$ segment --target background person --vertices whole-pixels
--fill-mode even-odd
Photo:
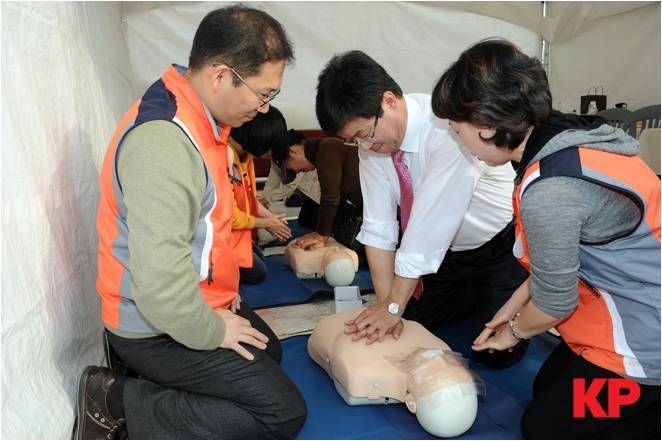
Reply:
[[[265,228],[278,240],[287,241],[292,234],[284,214],[276,214],[267,209],[257,198],[254,159],[269,156],[270,147],[284,140],[287,135],[285,119],[277,108],[270,106],[267,113],[258,113],[254,119],[237,128],[231,129],[228,147],[233,162],[228,172],[234,195],[234,207],[232,221],[232,234],[231,241],[240,269],[240,283],[258,284],[266,279],[268,272],[263,253],[256,241],[256,228]]]
[[[303,214],[307,219],[300,223],[313,226],[314,231],[296,239],[293,246],[308,249],[317,249],[325,246],[331,236],[361,255],[365,256],[362,245],[355,239],[360,229],[363,204],[359,176],[359,164],[357,147],[345,145],[343,141],[337,138],[305,138],[301,131],[289,130],[288,141],[279,149],[272,149],[272,159],[281,166],[281,176],[292,172],[299,173],[317,170],[321,195],[319,204],[308,198],[301,208],[300,221]]]

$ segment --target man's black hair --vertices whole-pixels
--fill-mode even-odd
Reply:
[[[277,145],[274,145],[271,149],[271,156],[274,161],[278,163],[286,159],[289,155],[289,147],[293,145],[302,144],[306,140],[305,136],[303,132],[298,130],[291,129],[287,132],[286,141]]]
[[[293,61],[294,57],[292,45],[280,23],[268,14],[260,10],[239,5],[233,5],[214,10],[207,14],[201,22],[195,34],[189,58],[189,68],[193,70],[199,69],[210,63],[223,63],[235,69],[241,76],[245,78],[258,74],[261,67],[264,63],[269,61],[273,62],[283,60],[287,64]],[[242,83],[235,75],[232,83],[237,86]]]
[[[399,86],[378,63],[366,54],[360,51],[350,51],[333,57],[327,64],[318,77],[318,82],[316,100],[316,114],[320,126],[327,136],[335,136],[352,119],[357,117],[372,118],[383,115],[381,103],[384,92],[391,91],[397,96],[402,96],[402,91]]]

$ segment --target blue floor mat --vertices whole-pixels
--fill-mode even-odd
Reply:
[[[348,406],[337,393],[331,380],[324,371],[311,360],[307,353],[307,337],[294,337],[283,341],[283,368],[298,386],[308,403],[308,418],[297,439],[431,439],[435,438],[422,429],[415,417],[402,404],[362,406]],[[549,336],[533,338],[524,358],[510,368],[503,370],[495,370],[470,359],[470,343],[474,337],[470,331],[470,320],[465,320],[440,327],[435,333],[455,350],[463,353],[470,361],[470,368],[483,379],[486,385],[486,396],[479,404],[478,415],[472,428],[458,439],[521,439],[519,423],[524,408],[530,399],[533,380],[539,368],[559,340]]]

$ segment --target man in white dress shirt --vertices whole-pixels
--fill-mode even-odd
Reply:
[[[430,94],[403,94],[399,86],[378,63],[363,52],[351,51],[333,57],[320,74],[316,100],[317,119],[328,136],[337,136],[359,146],[360,178],[364,202],[363,225],[358,240],[365,245],[372,279],[378,301],[347,324],[346,332],[354,334],[355,341],[365,338],[368,344],[383,340],[388,332],[398,339],[402,329],[401,317],[418,321],[428,328],[466,316],[477,310],[476,335],[528,276],[512,255],[513,238],[511,197],[515,173],[511,165],[489,167],[460,146],[447,121],[433,116]],[[495,367],[505,367],[522,357],[527,346],[524,342],[509,353],[474,353],[475,357]],[[404,215],[406,229],[398,221],[398,206],[401,221]],[[413,192],[413,203],[405,201]]]

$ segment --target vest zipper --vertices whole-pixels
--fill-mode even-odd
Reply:
[[[214,282],[213,277],[213,269],[214,267],[212,258],[212,254],[210,251],[209,265],[207,281],[208,285],[210,285]]]

